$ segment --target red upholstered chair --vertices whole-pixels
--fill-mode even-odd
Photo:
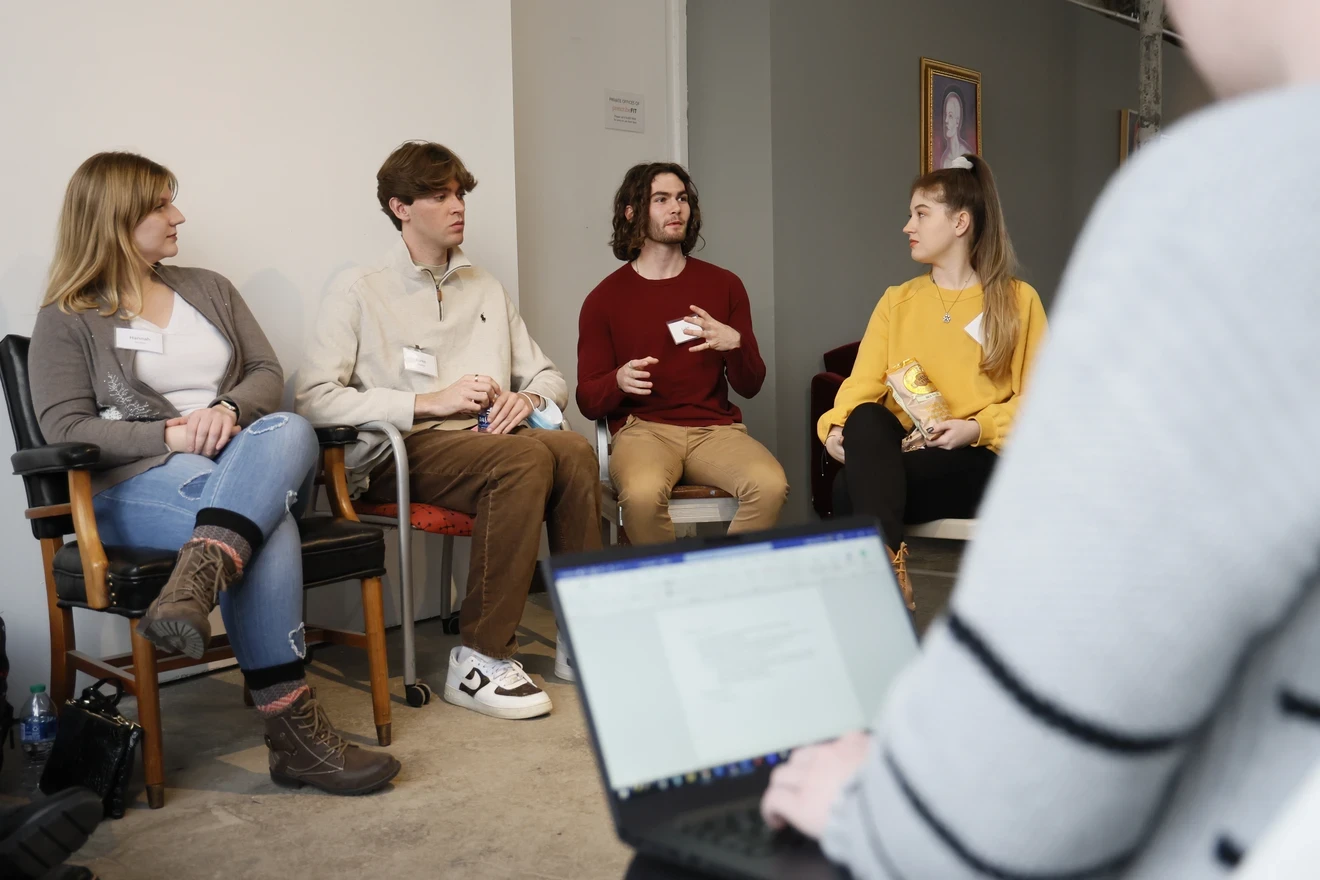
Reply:
[[[855,342],[830,350],[824,354],[825,370],[812,378],[810,386],[810,422],[808,426],[811,472],[810,485],[812,506],[821,518],[828,519],[833,515],[832,487],[841,465],[827,454],[817,435],[817,424],[821,416],[833,407],[838,390],[852,370],[860,343]]]
[[[411,533],[413,529],[442,536],[440,567],[442,627],[445,633],[458,633],[458,617],[453,611],[452,577],[454,537],[471,537],[473,530],[473,517],[458,511],[427,504],[411,503],[408,458],[402,435],[392,424],[374,421],[358,426],[360,430],[381,432],[388,437],[396,469],[396,502],[376,503],[360,499],[351,503],[360,521],[397,528],[399,556],[398,571],[404,650],[404,683],[406,700],[410,706],[419,707],[428,703],[433,693],[429,685],[417,678],[416,669],[414,594],[411,561]]]

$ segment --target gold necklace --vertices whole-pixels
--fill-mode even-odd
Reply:
[[[937,295],[940,299],[941,305],[944,310],[943,323],[951,323],[951,309],[956,306],[972,282],[972,278],[975,274],[974,272],[967,282],[958,293],[952,304],[946,305],[945,301],[943,297],[942,288],[933,280],[933,271],[930,277],[932,284],[937,288]]]

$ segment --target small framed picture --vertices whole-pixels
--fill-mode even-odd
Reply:
[[[1138,145],[1137,137],[1140,119],[1140,114],[1136,111],[1125,109],[1119,111],[1119,163],[1121,167],[1136,150]]]
[[[920,62],[921,138],[920,170],[923,175],[932,170],[950,167],[954,160],[968,153],[980,155],[982,151],[981,98],[981,74],[976,71],[923,57]]]

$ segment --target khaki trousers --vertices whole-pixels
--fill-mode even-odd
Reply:
[[[773,527],[790,490],[782,466],[764,446],[749,436],[744,424],[691,428],[641,420],[630,416],[614,436],[609,474],[618,493],[624,527],[632,544],[658,543],[675,540],[674,527],[668,511],[670,493],[677,483],[714,486],[738,498],[739,508],[728,530],[733,533]]]
[[[546,522],[552,554],[600,549],[600,489],[597,460],[589,441],[572,430],[550,431],[522,427],[505,436],[463,431],[428,430],[406,437],[412,501],[450,508],[475,517],[467,589],[459,617],[463,645],[493,658],[508,658],[516,652],[515,630],[521,619],[537,561],[542,521]],[[374,470],[366,497],[376,502],[394,501],[395,468],[391,459]]]

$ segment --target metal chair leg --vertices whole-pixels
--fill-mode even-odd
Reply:
[[[443,535],[442,543],[440,573],[441,589],[441,614],[443,630],[447,634],[457,634],[459,630],[457,615],[453,612],[454,600],[453,570],[454,552],[454,535]]]

